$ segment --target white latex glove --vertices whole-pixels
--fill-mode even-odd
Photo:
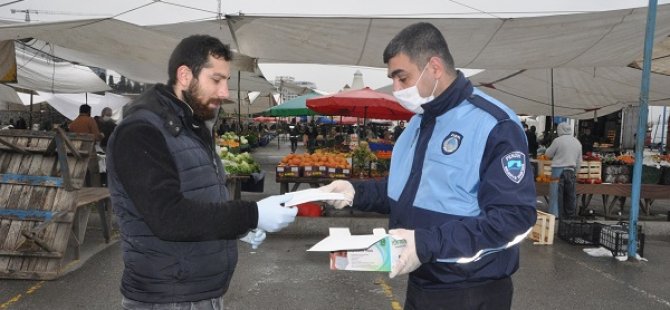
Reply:
[[[260,245],[266,238],[266,233],[264,230],[260,229],[257,229],[250,231],[247,235],[240,239],[242,241],[251,244],[253,250],[257,249]]]
[[[258,221],[257,228],[269,232],[276,232],[286,227],[295,220],[298,211],[297,208],[285,207],[282,205],[290,200],[292,196],[288,194],[286,195],[276,195],[265,198],[257,202],[258,210]]]
[[[397,239],[402,239],[406,241],[405,247],[395,265],[392,269],[389,276],[393,278],[396,276],[409,273],[419,268],[421,264],[417,255],[415,241],[415,234],[414,230],[398,229],[389,230],[390,235]]]
[[[326,203],[333,206],[337,209],[341,209],[352,205],[355,193],[354,187],[349,181],[341,180],[335,180],[329,184],[319,188],[320,191],[331,193],[342,193],[347,198],[344,200],[325,200]]]

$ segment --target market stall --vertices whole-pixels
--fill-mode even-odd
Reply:
[[[625,200],[632,195],[631,177],[635,160],[634,156],[630,154],[624,154],[617,156],[609,154],[602,156],[597,154],[587,153],[583,158],[582,164],[577,172],[576,194],[581,197],[580,213],[584,212],[589,206],[593,195],[602,195],[604,217],[612,216],[614,205],[619,202],[619,211],[623,212]],[[652,214],[652,206],[655,199],[670,199],[670,155],[647,155],[643,160],[640,196],[640,205],[643,212],[648,216]],[[551,178],[551,161],[540,155],[534,162],[536,174],[536,190],[538,196],[543,196],[548,201],[550,183],[558,181]]]

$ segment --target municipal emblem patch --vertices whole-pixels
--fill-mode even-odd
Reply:
[[[515,151],[506,155],[501,158],[501,162],[503,170],[509,179],[516,183],[520,183],[523,178],[525,174],[526,161],[526,157],[524,153],[519,151]]]
[[[448,155],[452,154],[457,151],[460,146],[463,137],[460,133],[456,132],[450,132],[445,138],[442,143],[442,150],[443,154]]]

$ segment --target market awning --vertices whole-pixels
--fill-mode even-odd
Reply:
[[[167,79],[167,65],[171,52],[185,34],[181,33],[170,33],[168,27],[162,31],[140,26],[114,19],[92,19],[46,23],[14,24],[0,26],[0,40],[9,40],[35,38],[49,43],[47,51],[61,58],[96,67],[111,69],[133,80],[148,83],[165,83]],[[274,89],[256,67],[256,60],[234,52],[229,89],[240,89],[246,91],[258,91],[266,93]],[[238,73],[242,76],[242,83],[238,86],[236,82]],[[231,43],[229,39],[223,43]]]
[[[555,111],[555,115],[581,119],[592,118],[599,115],[604,115],[620,110],[625,107],[639,105],[641,70],[627,67],[602,67],[598,68],[588,67],[586,68],[568,68],[517,70],[486,70],[469,78],[473,84],[486,93],[508,105],[518,114],[537,115],[552,115],[552,71],[553,73],[553,99]],[[649,104],[659,106],[670,106],[670,76],[652,74],[649,98]]]
[[[341,64],[377,67],[385,67],[382,58],[383,50],[395,34],[408,25],[418,22],[431,22],[443,32],[458,67],[477,69],[525,69],[559,67],[577,67],[626,66],[642,54],[647,8],[640,8],[577,14],[523,18],[367,18],[341,17],[273,17],[244,15],[226,17],[240,52],[255,58],[260,62]],[[658,5],[655,37],[658,42],[670,35],[670,4]]]
[[[306,103],[306,99],[321,96],[315,93],[311,93],[305,95],[299,96],[273,107],[266,110],[263,114],[266,116],[297,116],[314,115],[316,114],[312,109],[307,108]]]
[[[415,114],[401,107],[394,97],[385,93],[377,92],[367,87],[362,89],[339,92],[335,94],[307,99],[307,107],[321,114],[330,115],[352,116],[364,118],[371,118],[393,120],[408,120]]]

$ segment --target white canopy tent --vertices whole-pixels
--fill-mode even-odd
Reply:
[[[75,119],[79,114],[79,108],[81,105],[86,103],[91,106],[91,116],[100,115],[103,108],[108,107],[112,109],[115,119],[119,117],[123,106],[132,100],[127,97],[110,93],[107,93],[103,96],[89,93],[67,94],[57,94],[45,92],[38,92],[39,96],[43,98],[55,109],[64,116],[71,120]]]
[[[395,34],[410,24],[418,22],[431,22],[439,28],[445,36],[458,67],[476,69],[523,69],[561,67],[578,67],[625,66],[641,55],[646,18],[646,8],[631,9],[578,14],[523,18],[377,18],[299,17],[226,16],[240,52],[265,62],[347,64],[374,67],[385,67],[382,61],[382,51]],[[670,4],[658,6],[656,40],[660,41],[670,34]]]
[[[102,68],[112,69],[127,77],[140,82],[155,83],[167,81],[167,65],[170,54],[182,37],[183,33],[168,34],[140,26],[114,19],[94,19],[86,20],[45,23],[15,24],[0,26],[0,40],[34,38],[49,42],[48,52],[64,59]],[[230,88],[234,90],[269,92],[273,89],[272,85],[264,79],[257,69],[255,59],[244,56],[238,53],[234,53]],[[238,87],[236,83],[239,71],[243,81]]]
[[[88,67],[77,65],[67,62],[56,62],[47,60],[18,48],[15,50],[17,63],[17,83],[8,85],[35,91],[44,91],[62,93],[70,93],[86,91],[94,92],[112,90],[109,86]]]
[[[626,67],[590,67],[586,68],[564,68],[520,70],[486,70],[469,78],[473,84],[488,94],[510,106],[516,113],[531,115],[552,115],[552,86],[555,115],[579,119],[585,119],[608,114],[629,106],[637,106],[639,102],[641,74],[642,70]],[[657,106],[670,106],[670,76],[652,74],[649,98],[649,104]]]
[[[17,89],[25,91],[42,91],[58,93],[69,93],[87,91],[105,91],[110,89],[103,80],[87,67],[73,64],[68,62],[48,60],[36,54],[17,45],[15,49],[15,56],[17,67],[17,83],[9,83],[5,85],[0,85],[0,110],[29,110],[22,107],[31,104],[31,94],[15,90]],[[32,93],[32,103],[37,104],[46,100]]]
[[[518,114],[551,115],[552,105],[550,73],[553,67],[553,101],[556,114],[579,119],[590,118],[619,110],[624,107],[638,104],[640,91],[641,71],[627,66],[642,54],[646,8],[579,14],[523,18],[406,19],[394,18],[322,18],[239,16],[227,16],[240,51],[264,62],[313,62],[383,67],[382,51],[394,35],[407,25],[421,21],[430,21],[443,31],[458,67],[487,69],[471,78],[475,85],[495,86],[481,89],[511,106]],[[670,78],[654,73],[651,84],[650,105],[670,105]],[[656,41],[664,40],[670,33],[670,5],[659,5],[656,29]],[[668,54],[659,49],[658,58]]]

